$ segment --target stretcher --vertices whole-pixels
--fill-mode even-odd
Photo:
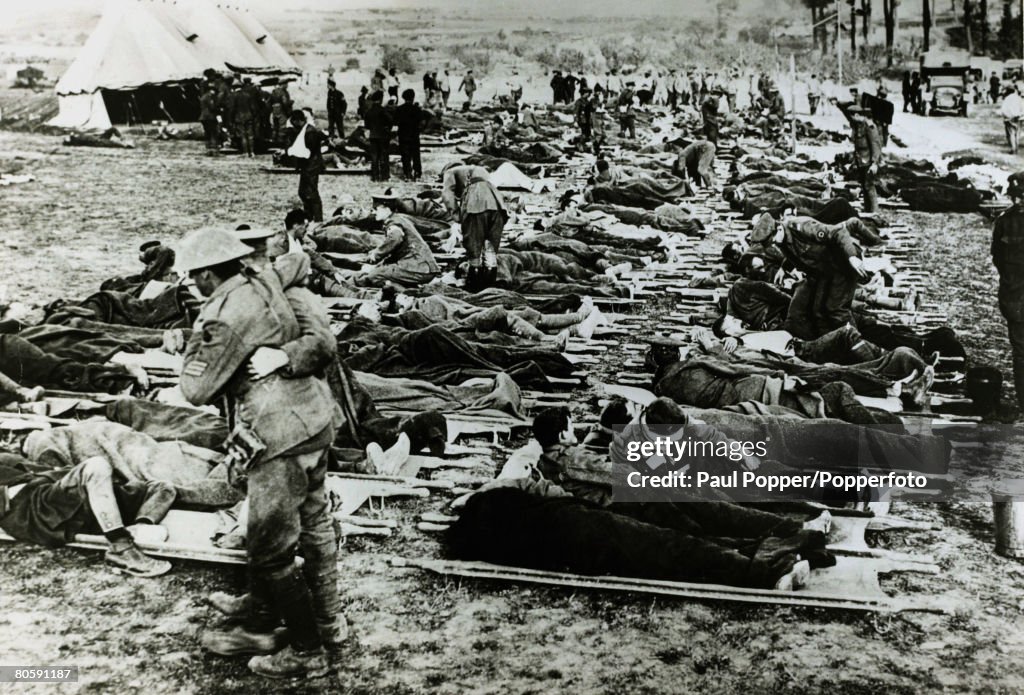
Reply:
[[[608,591],[686,599],[721,601],[890,613],[913,611],[952,614],[958,603],[943,597],[894,597],[885,593],[879,585],[878,574],[902,571],[910,571],[937,574],[938,566],[915,563],[900,563],[892,560],[840,556],[835,567],[813,570],[807,587],[796,591],[785,591],[612,576],[593,576],[506,566],[482,562],[402,558],[393,558],[392,566],[399,569],[417,569],[448,577],[463,577],[494,581],[532,584],[598,591]]]
[[[320,176],[346,176],[351,175],[355,176],[370,175],[370,169],[366,168],[327,168],[320,172]],[[265,166],[260,168],[264,173],[273,174],[289,174],[296,175],[300,172],[294,168],[284,167]]]

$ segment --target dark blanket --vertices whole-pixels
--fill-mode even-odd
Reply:
[[[687,183],[681,180],[671,184],[644,178],[645,179],[634,179],[615,185],[596,185],[588,190],[589,202],[598,203],[607,203],[630,207],[637,207],[652,210],[665,203],[675,203],[681,199],[692,195],[692,191]]]
[[[0,487],[26,485],[10,503],[10,507],[0,519],[0,528],[16,539],[51,547],[58,547],[71,541],[77,533],[100,533],[85,493],[61,489],[57,484],[71,468],[54,469],[44,465],[35,464],[17,455],[0,454]],[[148,492],[146,482],[114,482],[114,492],[124,523],[130,524],[146,499]]]
[[[902,188],[898,191],[900,198],[910,205],[911,210],[936,213],[945,212],[952,212],[965,213],[978,211],[983,200],[983,195],[975,189],[962,186],[954,186],[936,183]]]
[[[225,418],[193,408],[175,406],[142,399],[126,397],[119,399],[108,404],[105,411],[107,419],[148,435],[158,441],[182,441],[192,445],[223,452],[229,433],[227,422]]]
[[[546,164],[555,163],[561,158],[561,152],[548,144],[540,143],[533,143],[523,147],[517,147],[509,145],[486,145],[479,148],[478,153],[512,161],[518,167],[520,163]]]
[[[143,351],[143,347],[134,341],[114,335],[63,325],[42,324],[21,330],[17,335],[43,351],[59,357],[87,363],[91,362],[104,363],[119,352],[139,353]]]
[[[429,410],[406,416],[383,416],[377,409],[372,397],[358,381],[349,367],[339,359],[327,370],[327,378],[333,394],[342,411],[344,421],[338,429],[334,443],[335,450],[350,450],[342,454],[343,459],[362,458],[366,445],[375,442],[385,449],[391,447],[403,432],[410,438],[410,452],[417,453],[426,448],[434,455],[442,455],[447,441],[447,427],[445,417],[439,411]]]
[[[575,311],[581,306],[581,296],[573,294],[565,294],[555,298],[542,301],[528,300],[524,295],[508,289],[493,287],[487,288],[475,293],[469,293],[457,286],[436,283],[429,286],[427,293],[449,296],[477,306],[487,308],[495,306],[501,306],[507,309],[531,307],[542,313],[563,313]]]
[[[386,376],[410,377],[438,384],[454,385],[474,377],[491,377],[500,372],[507,372],[522,388],[550,389],[545,376],[568,377],[574,368],[560,353],[550,350],[500,346],[468,341],[438,325],[411,331],[391,326],[383,326],[358,318],[350,322],[338,337],[339,353],[351,369]]]
[[[799,533],[786,539],[737,543],[732,539],[722,542],[646,522],[569,497],[542,497],[514,488],[499,488],[472,495],[445,537],[449,553],[457,559],[485,561],[502,565],[593,575],[631,576],[658,580],[697,582],[769,588],[792,566],[794,553],[820,549],[825,544],[822,534]]]
[[[579,208],[585,212],[599,211],[613,216],[623,223],[637,226],[648,225],[661,231],[680,233],[692,236],[698,235],[705,227],[696,217],[677,215],[659,214],[655,205],[654,211],[607,203],[592,203]],[[645,239],[628,239],[614,236],[599,230],[586,228],[572,234],[573,238],[611,245],[617,248],[627,248],[647,250],[654,250],[658,248],[660,241],[657,237],[649,237]]]
[[[23,386],[31,387],[35,386],[76,391],[114,393],[119,392],[134,384],[135,380],[122,365],[85,363],[57,356],[43,351],[18,335],[0,334],[0,370]]]
[[[77,302],[66,302],[61,299],[47,307],[46,323],[63,324],[76,317],[90,319],[107,323],[150,328],[190,328],[198,315],[201,303],[183,286],[176,285],[169,288],[153,299],[141,300],[127,293],[110,291],[101,291]]]
[[[809,469],[834,469],[911,470],[926,473],[946,474],[951,450],[948,442],[937,436],[900,434],[891,428],[863,427],[831,419],[801,419],[780,408],[748,404],[743,407],[727,410],[683,407],[688,415],[714,427],[734,441],[766,441],[768,449],[765,458],[794,468]]]

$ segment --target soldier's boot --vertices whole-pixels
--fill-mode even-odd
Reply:
[[[201,639],[202,648],[222,656],[231,656],[249,654],[270,654],[280,649],[287,643],[285,630],[280,626],[280,618],[270,603],[268,585],[259,575],[250,574],[250,593],[236,598],[218,591],[206,598],[208,603],[227,615],[242,619],[242,623],[205,631]],[[224,596],[231,600],[217,601]]]
[[[252,607],[253,602],[251,594],[247,593],[240,596],[236,596],[223,591],[215,591],[204,597],[203,601],[227,617],[238,619],[243,619],[249,612]]]
[[[476,293],[482,289],[482,279],[483,267],[479,265],[470,265],[467,271],[465,285],[465,289],[471,293]]]
[[[115,542],[105,554],[105,561],[112,567],[115,572],[140,577],[155,577],[168,573],[173,565],[169,562],[144,555],[130,538],[125,540]]]
[[[275,605],[287,628],[289,645],[272,655],[252,657],[247,665],[253,672],[269,678],[314,678],[326,675],[330,668],[320,637],[311,594],[304,575],[294,564],[273,573],[266,580]]]

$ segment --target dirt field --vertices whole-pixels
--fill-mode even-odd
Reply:
[[[980,469],[978,461],[958,455],[953,466],[964,476],[955,499],[942,503],[898,500],[893,513],[938,524],[940,531],[888,534],[878,541],[890,548],[934,555],[943,569],[939,576],[896,574],[886,583],[893,591],[947,596],[959,603],[957,615],[906,614],[892,619],[821,610],[742,607],[438,579],[389,567],[390,556],[437,556],[437,542],[414,530],[416,516],[439,502],[389,504],[383,514],[402,522],[393,539],[349,541],[343,550],[343,595],[357,638],[339,654],[337,681],[308,687],[307,691],[411,693],[424,692],[825,692],[1018,691],[1024,687],[1023,565],[994,556],[987,490],[993,478],[1021,477],[1023,444],[1015,438],[998,470]],[[140,147],[130,152],[61,148],[53,137],[0,133],[0,151],[43,153],[23,162],[39,181],[0,189],[0,209],[5,210],[0,257],[10,297],[35,304],[88,293],[104,278],[135,266],[136,245],[150,238],[174,239],[198,224],[241,219],[272,224],[281,219],[295,195],[295,177],[265,175],[251,161],[200,157],[200,143],[160,143],[140,138]],[[182,563],[163,579],[127,581],[108,572],[97,555],[10,545],[0,568],[0,656],[8,664],[77,664],[83,672],[79,692],[277,693],[282,688],[249,675],[243,661],[204,657],[198,646],[198,632],[213,617],[198,599],[209,590],[236,588],[240,578],[231,570]],[[976,360],[1007,365],[1007,348],[994,300],[994,276],[987,259],[990,222],[977,216],[902,214],[895,216],[922,230],[919,258],[932,273],[931,298],[941,299]],[[327,177],[322,185],[326,204],[343,189],[361,197],[373,190],[364,179]],[[439,160],[428,156],[427,170],[437,172]]]
[[[401,522],[392,539],[351,539],[342,550],[342,593],[355,638],[336,655],[337,676],[305,686],[284,686],[250,675],[244,659],[228,660],[202,654],[198,634],[215,617],[199,600],[212,589],[241,590],[241,573],[211,565],[178,563],[169,575],[153,580],[127,580],[108,572],[98,554],[15,545],[0,545],[0,664],[42,666],[79,665],[82,682],[59,691],[103,694],[340,692],[363,693],[813,693],[1024,692],[1024,564],[995,556],[988,490],[998,481],[1024,477],[1024,438],[992,427],[1006,441],[1002,459],[994,462],[976,451],[959,450],[953,460],[955,493],[942,501],[898,499],[892,513],[936,525],[934,532],[891,532],[871,540],[893,550],[932,555],[943,570],[939,575],[892,574],[883,584],[894,593],[946,597],[960,606],[955,615],[905,614],[890,618],[835,611],[690,602],[469,581],[449,581],[389,566],[391,557],[438,557],[438,541],[414,529],[420,512],[440,510],[441,498],[387,505],[378,514]],[[38,181],[0,188],[0,281],[10,298],[39,307],[59,297],[83,297],[112,275],[138,270],[137,247],[148,239],[172,240],[205,223],[243,221],[277,226],[296,201],[297,177],[264,175],[261,160],[203,157],[201,142],[157,142],[136,132],[137,150],[64,149],[58,137],[0,131],[0,171],[32,173]],[[928,300],[942,304],[974,361],[999,365],[1009,377],[1009,349],[995,299],[995,274],[988,257],[991,222],[979,215],[886,214],[922,232],[917,258],[931,274]],[[411,25],[386,36],[377,11],[326,18],[287,11],[274,32],[316,78],[292,91],[319,105],[322,70],[358,56],[363,69],[338,76],[352,107],[381,39],[425,39],[417,59],[441,64],[445,35],[436,25],[422,31]],[[907,136],[923,143],[956,134],[956,149],[975,149],[1011,171],[1024,162],[1002,154],[1001,127],[988,108],[972,119],[902,120]],[[48,60],[47,73],[57,76],[81,40],[78,16],[53,18],[60,35],[14,47],[6,40],[23,29],[0,26],[1,63],[38,52]],[[320,184],[326,210],[342,191],[363,198],[380,189],[362,177],[324,177]],[[467,42],[487,33],[477,22],[454,15],[441,18]],[[532,76],[526,96],[546,96],[546,77]],[[26,96],[0,88],[0,106],[25,102]],[[424,160],[427,177],[435,175],[445,159],[427,153]],[[667,301],[644,308],[655,331]],[[481,95],[503,83],[500,66],[487,79]],[[55,692],[52,686],[21,687],[0,692]],[[593,408],[593,396],[581,390],[579,407]],[[52,108],[43,95],[32,108]],[[535,17],[528,24],[539,30],[545,21]]]

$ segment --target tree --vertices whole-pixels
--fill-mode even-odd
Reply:
[[[923,45],[922,50],[926,52],[930,49],[930,31],[932,22],[931,17],[931,13],[930,0],[922,0],[923,2],[922,22],[923,40]]]
[[[1016,0],[1003,0],[1003,8],[998,35],[998,54],[1000,58],[1022,58],[1022,45],[1024,41],[1022,37],[1022,16],[1013,16],[1013,7]]]
[[[872,11],[872,5],[871,0],[861,0],[862,31],[862,35],[864,46],[866,47],[868,43]]]
[[[898,29],[898,14],[899,0],[883,0],[883,9],[885,32],[885,43],[887,67],[893,67],[894,59],[893,52],[896,33]]]
[[[980,0],[979,5],[980,39],[981,37],[981,52],[984,56],[988,54],[988,36],[989,32],[988,11],[988,4],[987,0]]]
[[[816,49],[820,47],[822,54],[826,53],[828,49],[828,42],[829,28],[828,23],[823,21],[828,15],[829,9],[833,3],[828,0],[803,0],[803,4],[810,9],[811,13],[812,29],[812,44]]]
[[[851,53],[854,57],[857,55],[856,40],[857,29],[855,0],[848,0],[850,7],[850,31]]]
[[[974,10],[972,0],[963,0],[963,17],[962,17],[968,52],[973,55],[974,51],[973,40],[973,14]]]
[[[381,65],[387,70],[392,68],[401,73],[410,74],[416,71],[416,66],[412,58],[409,48],[402,46],[398,46],[386,44],[381,46]]]

